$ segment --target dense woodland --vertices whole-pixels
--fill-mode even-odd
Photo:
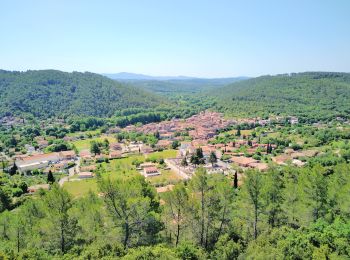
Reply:
[[[169,97],[173,97],[174,94],[191,95],[212,90],[235,82],[247,79],[246,77],[239,77],[235,78],[228,78],[206,79],[195,79],[161,80],[116,80],[143,89],[155,93]]]
[[[74,199],[64,190],[56,186],[32,199],[27,199],[17,210],[7,211],[8,201],[4,192],[0,195],[2,204],[0,219],[0,250],[2,255],[14,259],[108,259],[124,257],[126,259],[278,259],[346,259],[350,256],[350,185],[349,165],[339,164],[333,167],[322,167],[318,165],[302,169],[289,167],[283,168],[273,168],[264,174],[254,171],[248,171],[242,185],[238,188],[232,187],[232,181],[221,175],[208,175],[203,168],[199,168],[194,178],[189,182],[177,184],[172,191],[159,198],[152,187],[141,177],[122,177],[112,180],[104,177],[103,168],[99,168],[99,187],[102,197],[92,193],[86,197]]]
[[[46,118],[55,117],[89,116],[102,117],[111,117],[118,109],[135,108],[152,108],[165,103],[164,99],[148,93],[144,91],[112,80],[100,75],[91,73],[81,73],[77,72],[69,73],[52,70],[17,72],[0,71],[0,113],[3,115],[9,114],[22,115],[32,115],[36,117]]]
[[[309,72],[305,73],[289,74],[273,76],[265,76],[237,82],[222,88],[211,92],[212,96],[216,97],[217,103],[217,108],[228,115],[241,117],[252,116],[260,116],[267,117],[271,115],[292,115],[300,117],[307,121],[330,120],[337,116],[349,118],[350,108],[350,73]]]
[[[195,85],[199,88],[200,83],[194,83],[182,88],[172,90],[173,96],[164,97],[158,96],[157,91],[143,87],[141,83],[134,84],[118,82],[97,74],[76,72],[70,73],[52,70],[34,71],[20,72],[0,71],[0,116],[18,116],[29,119],[67,118],[74,131],[82,131],[94,129],[103,125],[114,124],[123,127],[129,124],[157,122],[175,117],[185,118],[213,106],[213,100],[195,96],[187,97],[188,90],[183,90]],[[171,83],[169,82],[164,84],[166,90]],[[225,81],[219,80],[217,84],[223,85]],[[175,83],[178,87],[181,83]]]
[[[168,119],[172,117],[187,117],[202,110],[209,108],[221,111],[230,116],[243,117],[253,117],[258,116],[267,117],[273,115],[297,116],[303,121],[328,121],[337,116],[347,118],[350,111],[350,76],[346,73],[339,73],[313,72],[260,77],[249,79],[234,78],[230,79],[194,80],[143,81],[139,80],[121,83],[100,75],[91,73],[68,73],[51,70],[41,71],[14,72],[0,71],[0,111],[1,115],[13,114],[27,117],[31,116],[44,118],[57,117],[67,117],[72,118],[91,116],[101,118],[108,118],[115,117],[116,123],[122,125],[139,122],[146,123],[154,121]],[[225,86],[225,84],[234,81],[239,81]]]

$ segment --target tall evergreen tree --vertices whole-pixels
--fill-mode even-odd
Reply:
[[[205,225],[206,219],[205,219],[207,208],[207,192],[209,188],[208,183],[208,175],[205,169],[201,167],[196,170],[194,177],[191,180],[190,185],[194,194],[198,193],[200,198],[199,207],[199,217],[198,215],[199,223],[199,242],[201,246],[204,246],[205,240]]]
[[[253,227],[253,238],[256,239],[259,233],[259,224],[261,219],[261,215],[263,211],[263,177],[259,171],[253,170],[249,170],[245,172],[245,176],[239,198],[240,198],[240,204],[244,210],[241,217],[244,219],[247,219],[248,223],[252,223]]]
[[[283,213],[282,207],[283,203],[283,189],[284,185],[282,177],[279,171],[273,169],[266,172],[266,178],[264,181],[264,195],[263,193],[264,199],[264,214],[267,216],[268,224],[273,228],[281,225],[285,217]]]
[[[55,182],[55,177],[54,177],[52,172],[50,169],[47,176],[47,183],[51,184]]]
[[[176,185],[172,191],[165,195],[166,209],[165,207],[166,214],[170,215],[169,221],[167,223],[170,229],[170,232],[174,233],[175,237],[175,243],[176,247],[179,244],[181,235],[182,232],[187,223],[187,219],[189,203],[189,198],[188,193],[184,185],[181,183]]]
[[[213,167],[214,165],[217,161],[217,158],[215,152],[211,152],[210,154],[209,161],[212,165]]]
[[[16,174],[18,169],[18,168],[15,162],[14,162],[12,166],[9,171],[9,174],[12,175]]]
[[[304,169],[301,174],[298,184],[299,184],[301,200],[303,201],[305,214],[303,217],[303,221],[315,221],[320,218],[325,217],[327,211],[328,205],[327,193],[328,195],[328,184],[326,180],[325,171],[320,165],[317,165],[310,170],[308,169]]]
[[[142,235],[146,230],[144,228],[148,227],[148,223],[153,219],[153,216],[150,197],[143,195],[143,188],[139,178],[134,178],[126,180],[118,177],[116,180],[105,179],[101,178],[99,181],[99,188],[102,193],[104,193],[104,201],[109,213],[117,227],[122,230],[123,237],[122,242],[125,250],[131,245],[131,240],[134,236],[138,236],[140,240]]]
[[[99,146],[97,142],[93,141],[89,144],[91,145],[90,148],[91,153],[95,154],[96,155],[100,153],[101,151]]]
[[[185,167],[188,166],[187,158],[185,157],[184,157],[181,162],[181,166]]]
[[[237,189],[238,187],[238,175],[237,171],[235,171],[234,176],[234,188]]]
[[[64,255],[74,244],[75,237],[77,229],[77,220],[70,215],[69,212],[73,206],[73,201],[71,195],[65,190],[61,188],[56,184],[52,186],[52,188],[47,194],[45,198],[45,203],[47,216],[46,221],[48,228],[47,235],[47,239],[49,239],[54,248],[58,249]]]

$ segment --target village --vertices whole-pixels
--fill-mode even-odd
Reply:
[[[40,172],[44,174],[52,173],[58,175],[60,185],[64,186],[66,182],[80,181],[95,178],[98,165],[128,158],[134,170],[152,182],[157,188],[159,192],[165,191],[164,186],[170,188],[178,181],[190,179],[198,167],[204,167],[209,174],[223,174],[229,178],[237,178],[241,184],[243,173],[248,169],[254,169],[263,172],[273,165],[292,165],[296,167],[301,167],[305,165],[305,158],[317,156],[318,151],[310,149],[302,151],[287,147],[281,151],[277,144],[270,143],[252,131],[257,127],[264,127],[277,122],[285,122],[286,118],[278,117],[266,119],[259,118],[234,120],[225,118],[218,112],[204,111],[187,119],[174,119],[157,123],[151,123],[143,125],[129,125],[124,128],[112,127],[106,133],[88,137],[80,136],[65,136],[63,140],[72,144],[73,150],[44,153],[45,148],[50,145],[44,136],[37,136],[38,149],[26,144],[27,153],[15,153],[11,159],[20,173],[29,176],[34,172]],[[156,143],[151,144],[138,140],[130,140],[117,135],[121,133],[128,134],[133,133],[156,137]],[[49,185],[45,183],[28,187],[28,192],[34,192],[41,188],[48,189]],[[289,116],[288,120],[291,125],[298,123],[298,118]],[[251,129],[241,129],[243,125]],[[158,154],[157,159],[151,158]]]

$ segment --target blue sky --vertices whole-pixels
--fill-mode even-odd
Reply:
[[[84,0],[34,0],[30,1],[2,0],[0,4],[0,68],[10,70],[45,69],[57,69],[67,71],[90,71],[100,73],[111,73],[124,71],[154,75],[181,75],[205,77],[250,76],[306,71],[350,71],[350,1],[344,0],[292,0],[239,1],[207,0],[140,0],[110,1],[98,0],[92,1]]]

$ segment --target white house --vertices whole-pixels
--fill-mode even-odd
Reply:
[[[34,170],[35,169],[42,169],[46,167],[50,164],[56,163],[56,162],[60,161],[60,158],[59,153],[50,153],[46,154],[41,154],[30,156],[19,158],[15,162],[17,167],[20,172],[23,173]]]

